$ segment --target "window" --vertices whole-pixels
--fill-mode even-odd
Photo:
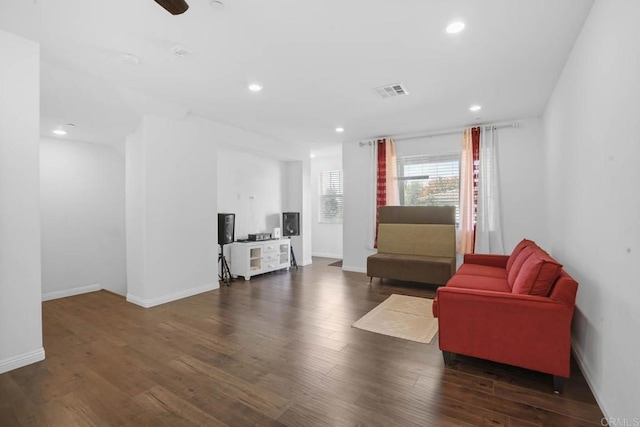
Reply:
[[[397,167],[400,205],[409,206],[456,206],[456,223],[459,223],[459,166],[460,156],[458,152],[449,154],[400,156],[397,159]]]
[[[343,219],[343,173],[341,169],[336,171],[324,171],[320,173],[319,186],[319,214],[318,218],[320,223],[342,223]]]

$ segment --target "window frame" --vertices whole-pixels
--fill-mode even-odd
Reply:
[[[342,224],[344,220],[344,189],[343,170],[333,169],[335,170],[327,170],[319,172],[318,185],[318,223],[323,224]],[[333,218],[326,215],[327,210],[326,205],[329,198],[336,198],[336,214]],[[333,187],[337,186],[335,194],[327,194],[326,192]]]
[[[442,178],[454,177],[458,179],[457,194],[457,200],[454,204],[456,208],[456,224],[459,224],[460,212],[459,214],[460,204],[460,153],[456,151],[433,154],[420,154],[397,156],[396,160],[397,170],[397,179],[399,202],[400,206],[443,206],[443,204],[427,204],[423,205],[409,204],[405,204],[405,184],[414,181],[424,181]],[[440,163],[457,163],[457,176],[445,173],[433,175],[424,173],[428,167],[422,166],[422,170],[420,175],[405,175],[405,170],[406,166],[415,165],[434,165]],[[454,165],[450,171],[456,170]]]

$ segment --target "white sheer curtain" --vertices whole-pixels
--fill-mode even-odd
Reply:
[[[478,187],[478,198],[475,249],[475,253],[504,254],[504,249],[502,233],[501,205],[500,201],[498,171],[497,140],[497,133],[494,127],[487,129],[483,127],[480,145],[480,161]]]
[[[399,205],[399,193],[397,175],[397,158],[394,139],[388,138],[386,142],[386,205],[391,206],[395,206]]]

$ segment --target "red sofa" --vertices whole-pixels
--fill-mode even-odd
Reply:
[[[554,392],[561,393],[565,378],[570,375],[570,331],[578,283],[563,270],[562,266],[532,241],[525,239],[518,244],[511,255],[485,255],[479,254],[465,255],[464,262],[444,287],[438,288],[432,311],[439,322],[439,345],[443,353],[445,364],[449,364],[453,353],[471,356],[552,374],[554,381]]]

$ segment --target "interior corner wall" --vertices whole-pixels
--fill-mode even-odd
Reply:
[[[310,189],[311,185],[311,175],[310,158],[307,154],[301,162],[301,191],[302,195],[301,226],[301,232],[303,236],[302,249],[302,265],[307,265],[312,263],[312,244],[313,236],[311,220],[311,193]]]
[[[344,142],[342,154],[344,184],[343,189],[343,270],[366,273],[366,258],[375,252],[369,243],[373,228],[372,215],[372,208],[375,204],[374,193],[374,181],[375,177],[372,166],[373,159],[371,146],[360,147],[357,142]]]
[[[283,191],[286,195],[283,199],[282,211],[295,212],[300,212],[300,236],[292,237],[292,244],[298,265],[304,266],[312,263],[311,246],[312,237],[311,216],[310,173],[310,162],[308,154],[304,160],[286,162],[286,167],[287,171]]]
[[[39,45],[0,30],[0,140],[0,367],[0,374],[45,359],[42,339],[40,226],[39,192]]]
[[[40,138],[40,189],[42,232],[42,291],[44,300],[100,289],[106,289],[121,295],[126,295],[125,193],[125,160],[123,154],[112,146],[84,142],[60,140],[51,138]]]
[[[518,128],[501,128],[497,130],[497,149],[499,168],[499,183],[501,202],[503,241],[505,250],[508,254],[518,242],[525,237],[534,240],[544,247],[549,238],[544,220],[546,201],[543,170],[545,158],[544,153],[545,146],[542,122],[539,118],[514,120],[520,124]],[[369,246],[373,230],[374,178],[373,174],[371,148],[367,146],[360,147],[357,142],[343,144],[344,204],[344,254],[343,269],[358,272],[366,272],[366,257],[376,252]],[[398,155],[435,154],[460,150],[462,134],[409,140],[396,142]]]
[[[568,272],[579,282],[572,334],[574,352],[605,416],[633,422],[640,416],[637,404],[640,393],[640,342],[637,338],[640,325],[637,303],[640,299],[640,198],[638,188],[640,181],[640,146],[639,142],[640,116],[640,29],[637,24],[640,19],[640,2],[632,0],[598,0],[594,4],[552,95],[544,116],[547,148],[547,216],[549,225],[550,249]]]
[[[313,238],[312,245],[312,252],[313,256],[333,258],[342,258],[343,254],[343,223],[319,223],[319,179],[321,172],[328,171],[342,170],[342,158],[340,153],[333,155],[329,155],[321,157],[316,157],[311,160],[310,186],[311,190],[311,211],[312,233]]]
[[[127,139],[126,191],[127,195],[127,266],[129,286],[127,300],[146,308],[218,288],[217,201],[217,141],[196,121],[189,119],[175,120],[153,116],[144,116],[140,131]]]
[[[545,144],[543,126],[541,118],[514,120],[519,124],[518,128],[502,128],[497,130],[498,179],[499,183],[503,232],[503,241],[505,253],[509,254],[520,240],[524,238],[536,241],[539,245],[546,248],[548,241],[548,232],[545,220],[546,203],[544,167],[545,163]]]
[[[126,259],[127,297],[133,296],[141,300],[150,292],[145,288],[151,285],[146,281],[145,270],[146,259],[145,254],[145,225],[146,209],[144,188],[145,182],[144,141],[142,131],[142,125],[135,134],[127,136],[125,147],[125,201]]]

